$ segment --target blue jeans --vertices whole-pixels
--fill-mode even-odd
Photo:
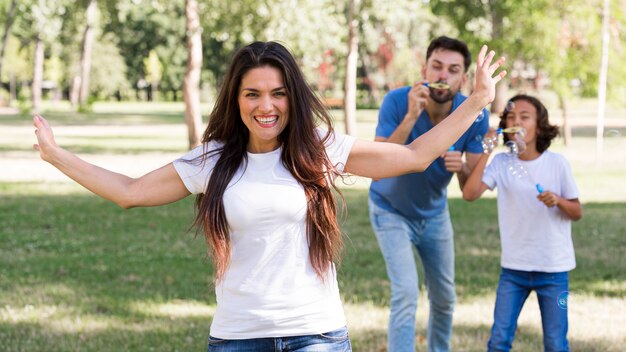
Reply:
[[[567,337],[568,323],[567,310],[568,272],[551,273],[519,271],[502,268],[497,293],[494,315],[494,322],[488,344],[488,351],[509,351],[512,347],[518,318],[525,301],[532,290],[536,291],[541,314],[543,333],[544,349],[551,352],[562,351],[569,351]]]
[[[209,336],[208,347],[208,352],[304,352],[352,352],[347,328],[344,327],[333,331],[321,334],[300,336],[269,338],[259,338],[236,340],[230,340],[220,339]]]
[[[418,275],[413,248],[417,250],[423,267],[430,305],[430,312],[427,333],[428,351],[449,351],[454,307],[456,298],[454,282],[454,250],[453,231],[447,207],[441,214],[429,219],[412,220],[393,212],[388,211],[378,206],[370,198],[369,205],[370,221],[385,260],[389,279],[391,283],[391,305],[388,332],[388,352],[415,351],[415,325],[418,295]]]

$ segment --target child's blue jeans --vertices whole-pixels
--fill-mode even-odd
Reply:
[[[541,272],[532,272],[513,270],[502,268],[497,293],[494,315],[494,322],[488,344],[488,351],[509,351],[512,346],[517,326],[517,321],[524,303],[532,290],[536,291],[541,314],[543,332],[544,348],[546,352],[569,351],[567,336],[568,326],[567,307],[568,285],[568,272],[549,273]]]

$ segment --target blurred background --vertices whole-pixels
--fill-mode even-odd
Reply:
[[[183,102],[185,89],[190,90],[188,105],[196,101],[212,103],[233,50],[254,40],[279,40],[286,44],[296,55],[311,84],[331,107],[344,109],[348,112],[346,123],[349,133],[354,133],[354,108],[377,108],[388,90],[420,80],[426,48],[431,39],[440,35],[457,37],[467,42],[474,57],[484,42],[508,59],[506,80],[498,86],[498,95],[492,106],[494,113],[502,110],[510,90],[548,94],[546,103],[558,108],[564,123],[564,139],[569,137],[567,118],[573,100],[599,97],[597,114],[604,115],[604,103],[626,105],[626,2],[619,0],[499,0],[393,0],[261,0],[172,0],[0,0],[0,107],[11,107],[22,112],[40,111],[42,101],[58,102],[67,101],[75,111],[90,112],[95,102],[109,101],[160,102]]]
[[[572,225],[578,267],[570,275],[570,344],[573,351],[622,352],[626,343],[626,185],[626,139],[626,1],[622,0],[212,0],[0,0],[0,351],[203,351],[215,305],[212,269],[202,236],[193,236],[193,197],[162,207],[124,210],[87,192],[40,158],[33,148],[32,112],[41,113],[50,121],[58,143],[91,163],[135,177],[172,161],[198,143],[233,51],[254,40],[279,40],[292,50],[312,86],[330,109],[337,130],[373,140],[379,105],[388,90],[420,80],[428,42],[441,34],[466,40],[474,57],[483,43],[507,57],[507,77],[499,84],[489,123],[494,126],[509,97],[521,91],[539,97],[549,109],[551,122],[561,126],[561,136],[549,147],[569,159],[580,191],[585,217]],[[472,203],[462,201],[455,177],[447,190],[455,233],[457,303],[452,344],[454,351],[484,351],[491,327],[500,256],[495,191]],[[385,264],[369,224],[366,204],[369,179],[349,177],[339,183],[349,212],[341,218],[347,248],[339,270],[339,282],[354,351],[385,351],[390,296]],[[537,299],[532,295],[521,314],[515,346],[518,351],[538,351],[544,349]],[[421,281],[416,351],[426,351],[427,297]]]

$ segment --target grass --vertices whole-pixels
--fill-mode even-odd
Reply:
[[[215,305],[211,276],[212,268],[205,255],[206,244],[187,229],[193,218],[193,198],[161,207],[124,210],[96,197],[65,179],[42,182],[4,181],[0,170],[0,351],[108,351],[112,349],[123,351],[178,351],[205,350],[205,341]],[[584,203],[585,217],[572,226],[578,266],[571,274],[570,319],[570,343],[573,351],[621,351],[626,341],[626,261],[624,257],[626,225],[626,189],[623,185],[626,161],[616,153],[626,147],[621,139],[601,157],[596,156],[594,139],[576,134],[573,144],[567,148],[556,142],[553,150],[564,153],[571,161]],[[488,339],[499,269],[499,243],[494,195],[469,204],[459,199],[457,186],[454,182],[449,189],[456,244],[456,276],[458,301],[454,323],[453,347],[454,351],[483,351]],[[186,145],[182,115],[175,107],[163,106],[151,110],[145,106],[129,106],[128,116],[117,106],[96,106],[93,114],[77,117],[62,110],[45,115],[53,122],[60,141],[86,156],[108,155],[114,159],[129,158],[141,164],[146,156],[184,152]],[[388,283],[383,260],[367,219],[367,180],[355,179],[353,185],[342,188],[349,209],[343,225],[348,237],[339,279],[354,351],[381,351],[385,346],[389,301]],[[18,116],[0,116],[0,162],[31,162],[32,129],[27,118]],[[521,351],[542,350],[539,310],[533,294],[522,312],[515,348]],[[426,351],[427,298],[423,286],[418,310],[417,351]],[[375,112],[365,112],[359,132],[363,138],[370,138]]]

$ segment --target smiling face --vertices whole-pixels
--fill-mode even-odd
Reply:
[[[250,153],[264,153],[280,148],[279,136],[286,127],[289,121],[288,114],[289,102],[281,71],[271,66],[262,66],[250,70],[243,75],[239,89],[238,100],[241,118],[244,124],[248,128],[250,136],[247,148]]]
[[[451,101],[456,93],[458,93],[467,80],[467,76],[465,72],[464,58],[462,54],[455,51],[444,49],[436,49],[431,55],[422,70],[422,74],[424,79],[431,83],[445,83],[449,85],[450,89],[430,89],[430,98],[437,103],[442,104]]]

